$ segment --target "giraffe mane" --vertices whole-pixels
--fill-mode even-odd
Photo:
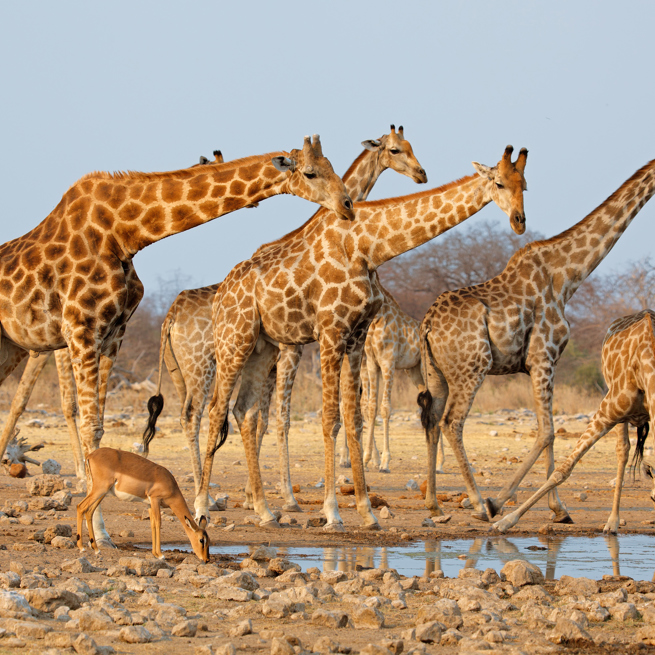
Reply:
[[[343,180],[348,177],[359,165],[364,158],[368,154],[368,150],[364,149],[353,162],[342,177]]]
[[[597,207],[577,223],[562,232],[547,239],[533,241],[514,253],[507,264],[506,269],[512,264],[515,259],[519,259],[532,250],[551,245],[565,239],[574,234],[577,229],[586,222],[591,221],[596,214],[604,209],[615,201],[624,190],[628,186],[641,176],[644,172],[654,164],[655,160],[652,160],[638,170],[627,180]]]
[[[255,155],[233,160],[223,163],[210,162],[202,167],[200,170],[196,169],[192,171],[187,168],[164,172],[154,172],[120,171],[113,172],[97,171],[91,172],[81,177],[73,186],[79,182],[90,179],[125,180],[154,180],[163,178],[176,179],[184,179],[191,175],[204,174],[215,168],[229,167],[233,168],[243,166],[247,166],[253,163],[262,161],[262,157],[271,159],[277,156],[289,157],[289,154],[284,152],[272,152],[264,155]]]

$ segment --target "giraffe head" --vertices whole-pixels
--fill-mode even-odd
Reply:
[[[502,158],[496,166],[490,167],[472,161],[477,172],[491,183],[491,196],[495,203],[509,216],[511,226],[515,233],[520,235],[524,233],[526,228],[526,220],[524,208],[523,194],[527,189],[524,173],[528,152],[526,148],[521,149],[516,162],[511,161],[513,147],[508,144]]]
[[[288,157],[280,156],[273,158],[273,164],[279,171],[285,171],[289,172],[288,187],[289,192],[321,205],[347,220],[354,220],[353,202],[347,192],[342,179],[335,173],[329,160],[323,155],[319,136],[314,134],[313,141],[306,135],[302,150],[292,150]]]
[[[382,170],[390,168],[401,174],[408,176],[417,183],[427,183],[427,174],[416,158],[411,145],[404,137],[403,127],[400,126],[397,133],[393,124],[390,133],[381,137],[380,139],[368,140],[361,142],[365,149],[378,152],[378,164]]]

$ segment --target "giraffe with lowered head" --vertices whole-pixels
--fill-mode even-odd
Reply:
[[[328,531],[344,529],[337,505],[335,485],[335,439],[339,429],[339,397],[343,399],[346,434],[351,453],[357,509],[367,528],[379,528],[366,493],[361,446],[362,419],[359,404],[360,368],[367,328],[382,304],[382,294],[372,279],[379,265],[431,239],[469,218],[493,200],[509,215],[512,228],[520,234],[526,229],[523,205],[524,176],[523,171],[528,151],[522,150],[515,165],[510,159],[512,148],[508,147],[499,165],[490,167],[474,164],[479,173],[438,188],[413,195],[355,204],[355,220],[347,223],[325,211],[322,220],[313,220],[234,268],[218,289],[213,305],[213,324],[217,366],[216,383],[209,413],[209,433],[200,491],[195,500],[196,516],[207,515],[209,481],[215,453],[227,436],[228,402],[240,374],[241,386],[233,412],[242,431],[255,507],[264,525],[278,526],[265,501],[257,455],[257,405],[267,378],[278,357],[279,343],[293,346],[319,341],[323,390],[322,422],[325,452],[325,510]]]
[[[555,367],[569,339],[569,324],[565,314],[565,306],[580,285],[598,266],[655,190],[655,159],[638,171],[596,209],[574,226],[547,240],[532,242],[514,254],[502,273],[485,283],[441,294],[426,314],[421,326],[422,365],[427,389],[418,396],[428,443],[428,458],[426,506],[434,514],[442,514],[437,500],[434,470],[436,447],[443,430],[458,461],[477,520],[488,521],[500,513],[504,504],[516,491],[521,481],[543,451],[547,450],[547,477],[554,469],[552,401]],[[476,394],[486,375],[503,375],[526,372],[531,379],[538,423],[538,434],[532,449],[516,472],[494,499],[483,500],[473,477],[463,444],[463,426]],[[551,487],[548,500],[556,523],[572,523],[571,519],[555,488]]]
[[[84,458],[76,419],[77,413],[76,391],[71,359],[67,347],[54,352],[55,361],[57,370],[63,414],[67,424],[74,461],[76,476],[81,480],[85,479]],[[7,443],[17,434],[16,425],[21,416],[24,412],[38,378],[50,358],[52,351],[46,351],[37,356],[30,357],[27,362],[11,404],[8,417],[4,425],[0,443]],[[191,168],[211,163],[224,163],[223,155],[220,150],[214,150],[214,162],[201,155],[199,163],[194,164]],[[99,398],[101,408],[100,415],[104,415],[105,394]]]
[[[129,320],[144,294],[132,262],[134,255],[148,245],[274,195],[288,192],[325,205],[347,219],[353,218],[352,203],[342,183],[323,154],[317,137],[313,145],[307,136],[303,149],[251,157],[224,164],[215,164],[163,173],[91,173],[74,184],[47,218],[26,235],[0,246],[0,384],[29,353],[69,348],[78,395],[81,440],[86,456],[98,447],[103,433],[100,397],[104,396],[108,377]],[[98,511],[93,524],[102,540],[111,541]],[[0,455],[7,445],[0,442]]]
[[[630,444],[628,429],[630,424],[637,426],[638,436],[633,463],[636,468],[641,460],[651,418],[655,416],[655,312],[647,309],[614,321],[609,328],[602,345],[602,369],[608,390],[598,409],[566,460],[555,468],[544,485],[518,508],[494,524],[494,528],[500,532],[505,532],[516,524],[525,513],[548,492],[563,483],[571,474],[574,467],[590,448],[618,424],[622,423],[622,430],[616,441],[617,473],[612,509],[603,532],[617,534],[620,522],[619,509],[625,470],[629,458]],[[645,472],[652,478],[655,470],[650,464],[644,464]],[[655,491],[650,497],[655,499]]]
[[[164,361],[174,383],[181,405],[181,421],[191,454],[196,493],[200,490],[201,466],[199,443],[200,424],[207,398],[214,384],[216,365],[212,329],[212,303],[220,283],[201,288],[182,291],[172,304],[164,320],[161,332],[159,377],[156,395],[161,399],[161,384]],[[401,125],[398,130],[392,125],[389,133],[379,138],[363,141],[364,149],[343,176],[344,186],[353,200],[365,200],[381,174],[388,168],[409,177],[418,183],[427,183],[427,176],[414,154],[410,142],[404,138],[404,131]],[[302,352],[302,346],[281,346],[281,357],[271,374],[271,383],[260,408],[259,443],[267,428],[271,394],[274,390],[277,370],[278,420],[277,424],[281,479],[286,511],[301,511],[291,490],[287,438],[289,423],[291,390]],[[150,404],[153,414],[144,438],[145,449],[153,438],[156,404]],[[252,506],[249,498],[243,506]],[[246,489],[249,496],[249,484]]]

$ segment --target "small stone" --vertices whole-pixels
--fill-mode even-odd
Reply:
[[[490,430],[489,435],[493,437],[499,436],[498,435],[498,431],[496,430]]]
[[[622,622],[629,620],[635,621],[640,619],[640,615],[633,603],[627,602],[618,603],[612,607],[608,608],[612,618]]]
[[[333,641],[330,637],[326,635],[318,639],[314,644],[311,650],[316,653],[335,653],[339,652],[339,644]]]
[[[96,572],[104,569],[93,566],[86,558],[83,557],[72,560],[67,560],[62,563],[61,568],[65,571],[76,574]]]
[[[385,647],[380,645],[374,644],[369,644],[360,650],[360,655],[392,655],[391,651]]]
[[[138,576],[156,576],[158,571],[161,569],[166,569],[170,567],[165,561],[153,558],[145,559],[137,557],[123,557],[119,559],[119,565],[127,567],[129,569],[133,569]]]
[[[435,527],[435,525],[434,521],[430,518],[424,518],[422,522],[421,527]]]
[[[335,612],[319,609],[312,614],[312,624],[319,625],[334,629],[347,627],[349,618],[347,614],[343,612]]]
[[[327,517],[313,517],[311,518],[307,518],[304,523],[304,528],[319,528],[325,526],[327,523]]]
[[[565,618],[559,618],[556,623],[555,627],[545,635],[547,639],[556,644],[564,644],[569,643],[578,644],[586,642],[593,642],[593,639],[589,633],[577,623]]]
[[[256,561],[269,561],[277,556],[277,549],[273,547],[257,546],[251,555],[250,558]]]
[[[61,607],[66,607],[67,610],[79,608],[82,601],[76,593],[63,589],[50,587],[25,590],[23,594],[28,603],[37,610],[45,612],[52,612]]]
[[[384,616],[378,609],[371,607],[360,607],[353,612],[352,617],[353,625],[358,628],[381,629],[384,625]]]
[[[135,533],[131,530],[124,530],[119,533],[119,535],[123,538],[133,538]]]
[[[157,572],[156,577],[163,578],[169,578],[173,577],[174,571],[173,569],[159,569]]]
[[[561,596],[568,595],[582,596],[586,597],[599,592],[599,583],[586,577],[575,578],[567,575],[562,575],[555,587],[555,593]]]
[[[26,485],[29,493],[34,496],[50,496],[54,493],[65,488],[64,485],[64,480],[58,475],[39,475],[29,479]]]
[[[544,524],[538,529],[538,533],[543,535],[552,534],[554,531],[553,526],[550,524]]]
[[[129,643],[148,643],[153,639],[153,635],[148,630],[142,626],[133,626],[125,626],[120,630],[119,637],[122,641]]]
[[[282,638],[273,638],[271,644],[271,655],[296,655],[293,647],[286,639]]]
[[[419,485],[418,484],[415,480],[411,479],[406,483],[405,488],[410,491],[419,491],[420,489]]]
[[[59,475],[61,471],[61,465],[56,461],[52,459],[46,459],[41,465],[42,470],[43,474],[48,475]]]
[[[75,548],[75,543],[71,539],[67,537],[58,536],[53,538],[51,542],[51,546],[58,549],[71,549]]]
[[[434,621],[438,621],[444,624],[448,628],[453,628],[458,629],[463,625],[463,621],[460,608],[455,600],[449,599],[440,599],[433,604],[420,607],[417,617],[417,624],[428,623]]]
[[[506,580],[516,587],[533,584],[541,584],[545,581],[543,574],[537,566],[524,560],[512,560],[504,565],[501,571],[501,579]]]
[[[185,620],[175,625],[172,629],[171,634],[175,636],[182,637],[195,637],[198,627],[197,621]]]
[[[386,639],[381,642],[380,645],[385,648],[389,650],[394,655],[401,655],[404,649],[404,643],[402,639]]]
[[[460,507],[464,509],[469,509],[473,507],[472,503],[468,497],[463,499],[460,502]]]
[[[25,525],[32,525],[34,522],[34,518],[33,516],[29,514],[25,514],[25,515],[20,516],[18,520],[20,524]]]
[[[574,494],[574,498],[575,498],[580,501],[583,502],[587,499],[588,495],[584,492],[579,492]]]
[[[440,643],[442,631],[441,625],[438,621],[434,621],[417,625],[415,629],[415,636],[416,640],[426,643]]]
[[[387,519],[392,518],[395,516],[393,512],[386,506],[383,506],[381,510],[379,515],[381,519]]]
[[[229,636],[234,637],[239,637],[253,633],[252,632],[252,620],[248,619],[243,621],[229,630]]]
[[[80,633],[73,643],[74,650],[80,655],[100,655],[101,651],[94,640],[89,636],[84,633]]]

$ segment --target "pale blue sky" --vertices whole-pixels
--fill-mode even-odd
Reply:
[[[1,242],[19,236],[41,222],[75,180],[91,170],[169,170],[189,165],[220,147],[228,159],[301,146],[304,134],[321,133],[324,151],[341,174],[360,151],[359,141],[386,133],[390,123],[403,124],[433,187],[472,172],[471,159],[494,165],[508,143],[529,148],[526,206],[528,229],[550,236],[577,222],[655,154],[653,132],[655,89],[652,72],[655,5],[647,2],[347,2],[140,2],[115,0],[110,3],[70,2],[5,2],[0,5],[0,142]],[[278,197],[150,246],[134,259],[147,290],[179,268],[198,286],[217,282],[262,243],[283,235],[310,216],[316,207],[298,198]],[[654,203],[646,207],[599,269],[603,273],[651,253]],[[379,198],[418,191],[411,181],[387,171],[370,197]],[[505,218],[494,205],[470,221]]]

